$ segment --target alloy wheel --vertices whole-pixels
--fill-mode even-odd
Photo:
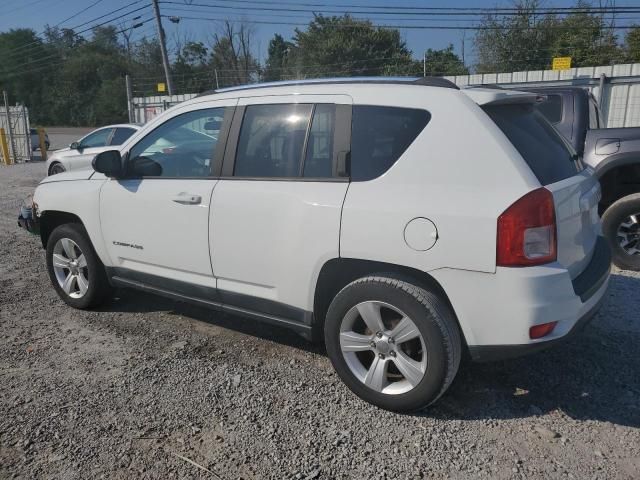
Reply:
[[[72,240],[68,238],[61,238],[56,243],[53,250],[53,269],[59,285],[64,292],[71,298],[81,298],[86,294],[89,287],[89,279],[87,262],[85,256],[78,245]]]
[[[620,224],[617,231],[616,236],[620,246],[628,255],[640,255],[640,213],[631,215],[624,219]]]
[[[340,330],[340,349],[348,367],[356,378],[374,391],[386,394],[402,394],[411,390],[419,384],[425,375],[427,364],[427,353],[423,337],[414,321],[402,311],[392,305],[378,301],[365,301],[351,308],[343,318]]]

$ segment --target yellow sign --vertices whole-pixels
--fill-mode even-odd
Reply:
[[[566,70],[571,68],[571,57],[554,57],[552,63],[552,70]]]
[[[166,91],[166,87],[165,83],[158,83],[157,86],[157,91],[160,92],[164,92]]]

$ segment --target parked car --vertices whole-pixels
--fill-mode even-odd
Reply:
[[[39,136],[38,129],[32,128],[30,130],[31,144],[32,152],[40,148],[40,140]],[[47,133],[45,131],[44,136],[45,149],[49,150],[50,144],[49,138]]]
[[[640,127],[628,128],[603,128],[598,103],[588,89],[581,87],[546,87],[531,89],[546,96],[547,100],[539,104],[539,110],[566,138],[587,165],[593,168],[601,183],[602,195],[599,207],[603,222],[603,233],[610,243],[614,264],[623,269],[640,271]]]
[[[54,151],[49,156],[47,162],[47,174],[52,175],[61,173],[67,171],[81,169],[90,169],[92,161],[96,154],[118,146],[123,143],[137,131],[141,128],[141,125],[135,124],[119,124],[106,126],[95,130],[73,143],[67,148]]]
[[[534,107],[537,94],[486,89],[461,90],[443,79],[357,78],[270,84],[222,90],[182,103],[154,119],[119,148],[99,153],[93,162],[95,172],[77,171],[46,178],[36,190],[33,206],[52,284],[61,298],[73,308],[91,308],[109,299],[114,287],[130,287],[292,328],[309,339],[324,339],[330,360],[345,384],[361,398],[383,408],[401,411],[418,409],[437,401],[454,379],[464,350],[480,362],[536,351],[572,335],[596,313],[607,288],[610,271],[610,249],[600,234],[598,181],[574,157],[570,147]],[[177,131],[179,139],[171,148],[153,148]]]

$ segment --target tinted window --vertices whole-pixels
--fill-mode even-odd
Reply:
[[[113,129],[109,128],[105,128],[94,132],[85,137],[81,142],[81,146],[84,148],[101,147],[106,146],[110,136]]]
[[[300,175],[303,155],[304,144],[313,105],[305,104],[274,104],[272,105],[256,105],[246,107],[237,150],[234,171],[234,176],[257,177],[296,177]]]
[[[129,128],[116,128],[115,132],[111,140],[110,145],[121,145],[127,140],[134,134],[136,130]]]
[[[522,156],[542,185],[550,184],[571,177],[577,173],[578,169],[568,145],[546,119],[531,105],[503,105],[484,107],[487,113],[503,132]]]
[[[562,118],[562,97],[559,95],[548,95],[546,100],[536,105],[537,110],[544,115],[546,119],[550,122],[554,124],[560,122]]]
[[[306,156],[304,162],[304,177],[325,178],[333,176],[332,162],[336,107],[332,104],[317,104],[314,110],[311,128],[307,142]]]
[[[171,118],[151,132],[133,147],[130,152],[128,166],[130,173],[134,176],[191,177],[205,177],[211,175],[211,167],[220,128],[225,112],[225,108],[215,108],[193,111]]]
[[[430,115],[426,110],[393,107],[371,106],[354,106],[352,118],[351,179],[355,181],[370,180],[383,174],[393,165],[420,133],[429,121]]]

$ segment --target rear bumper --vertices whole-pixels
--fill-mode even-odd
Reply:
[[[443,270],[431,272],[447,293],[456,313],[472,357],[475,361],[490,361],[522,355],[547,348],[576,333],[597,313],[607,290],[610,273],[610,253],[608,245],[604,238],[599,238],[591,261],[582,274],[572,280],[567,269],[556,263],[536,267],[516,268],[497,268],[495,274]],[[529,339],[529,330],[532,326],[557,321],[555,330],[544,338],[533,340]]]

